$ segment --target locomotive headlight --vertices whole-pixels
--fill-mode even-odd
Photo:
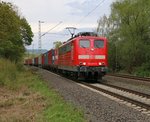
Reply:
[[[86,65],[86,62],[83,62],[83,65]]]
[[[99,65],[102,65],[101,61],[100,63],[99,61]]]

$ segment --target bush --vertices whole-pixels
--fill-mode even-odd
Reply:
[[[6,85],[10,83],[14,83],[17,77],[17,75],[18,73],[16,64],[6,59],[0,59],[0,85]]]
[[[143,64],[141,67],[137,67],[135,70],[134,74],[138,76],[145,77],[150,77],[150,65],[147,63]]]

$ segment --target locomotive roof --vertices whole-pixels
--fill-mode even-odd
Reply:
[[[81,32],[75,35],[76,37],[81,36],[96,36],[97,37],[98,36],[97,33],[93,32]]]
[[[86,37],[95,38],[101,38],[105,39],[105,37],[100,37],[96,34],[98,33],[90,32],[81,32],[77,34],[73,37],[69,39],[63,44],[59,47],[61,47],[67,44],[73,40],[73,39],[78,38],[82,38],[88,36]]]
[[[93,32],[81,32],[77,34],[73,37],[67,40],[68,41],[72,40],[73,38],[85,36],[93,36],[98,37],[97,33]]]

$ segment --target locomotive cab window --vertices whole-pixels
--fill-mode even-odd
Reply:
[[[90,40],[80,40],[79,43],[80,47],[83,48],[89,48],[90,46]]]
[[[97,48],[103,48],[104,46],[104,41],[102,40],[95,40],[94,43],[94,47]]]

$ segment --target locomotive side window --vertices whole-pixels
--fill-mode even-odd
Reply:
[[[64,46],[59,48],[59,55],[65,54],[66,53],[70,51],[71,51],[71,43],[65,45]]]
[[[72,51],[71,50],[71,43],[70,43],[66,45],[66,52]]]
[[[80,47],[83,48],[89,48],[90,46],[90,40],[80,40],[79,43]]]
[[[104,41],[102,40],[95,40],[94,43],[94,47],[97,48],[103,48],[104,46]]]

